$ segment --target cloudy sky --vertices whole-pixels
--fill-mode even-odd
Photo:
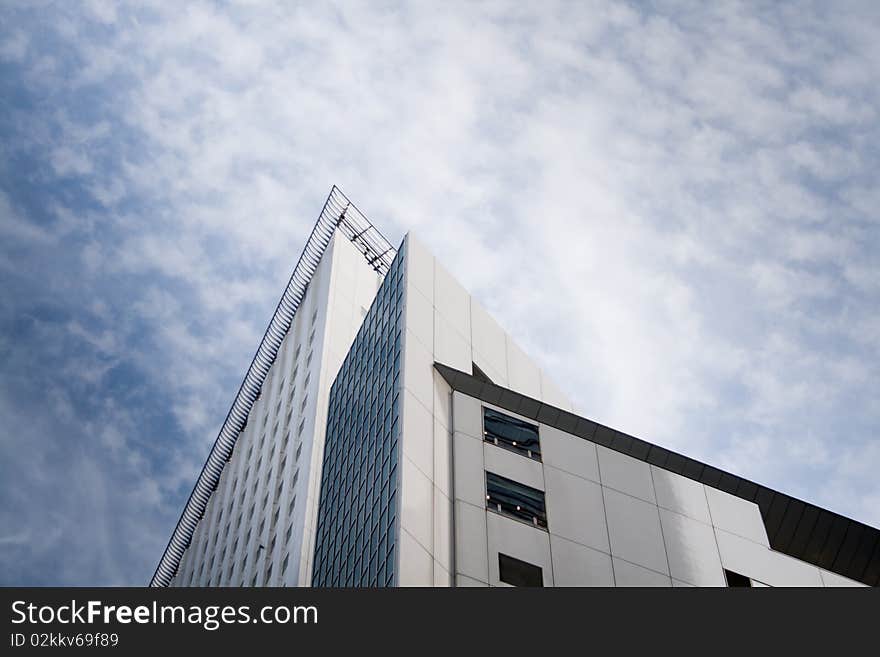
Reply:
[[[584,415],[868,523],[880,527],[880,150],[880,11],[876,3],[601,2],[356,4],[240,2],[46,2],[6,0],[0,14],[0,584],[139,585],[147,583],[330,186],[336,183],[394,242],[413,229],[576,401]]]

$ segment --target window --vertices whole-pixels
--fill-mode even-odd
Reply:
[[[496,445],[516,452],[533,459],[541,461],[541,455],[538,426],[523,421],[488,408],[484,408],[484,440]]]
[[[543,581],[542,568],[513,557],[499,553],[499,578],[502,582],[519,587],[543,587]]]
[[[396,583],[396,564],[399,529],[398,523],[399,397],[400,352],[405,275],[405,246],[385,277],[330,390],[314,552],[312,586],[390,586]]]
[[[537,527],[546,528],[547,524],[545,502],[545,497],[543,492],[490,472],[486,472],[487,499],[487,508],[502,514],[516,518],[532,524]]]
[[[744,575],[725,569],[724,572],[728,587],[752,587],[751,579]]]

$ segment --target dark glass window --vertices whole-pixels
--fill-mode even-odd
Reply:
[[[516,452],[533,459],[541,461],[541,455],[539,437],[539,431],[537,426],[488,408],[483,408],[484,421],[484,440],[499,446]]]
[[[543,581],[542,568],[529,563],[507,555],[499,553],[499,579],[505,583],[520,587],[543,587]]]
[[[405,255],[402,248],[385,277],[330,390],[314,557],[313,586],[377,587],[395,585],[395,553],[397,541],[397,505],[399,441],[399,383]]]
[[[541,528],[547,528],[545,497],[543,492],[490,472],[486,472],[487,499],[487,508],[503,514],[520,519]]]
[[[752,586],[750,578],[744,575],[725,569],[724,572],[728,587],[750,587]]]

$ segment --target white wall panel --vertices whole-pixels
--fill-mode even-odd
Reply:
[[[827,571],[823,569],[819,569],[821,579],[826,587],[865,587],[866,585],[837,574]]]
[[[444,427],[452,429],[452,409],[451,388],[435,369],[433,372],[434,392],[433,397],[433,415]]]
[[[489,582],[493,586],[510,586],[499,579],[499,552],[540,567],[542,571],[544,586],[553,586],[553,580],[549,536],[547,532],[499,515],[495,513],[487,513]]]
[[[601,488],[598,484],[545,465],[546,502],[549,532],[604,552],[610,553]]]
[[[398,584],[403,587],[417,587],[432,586],[434,581],[433,568],[433,560],[431,556],[405,529],[400,529],[400,535]]]
[[[705,491],[703,485],[695,481],[655,466],[651,467],[658,506],[680,513],[704,523],[711,524],[711,519]]]
[[[428,553],[433,554],[433,530],[432,526],[433,488],[430,480],[412,462],[405,454],[402,463],[401,493],[400,497],[401,527],[412,535]]]
[[[495,446],[489,443],[484,443],[484,466],[485,470],[502,476],[539,490],[544,490],[544,478],[541,463],[503,448]]]
[[[507,335],[507,356],[509,388],[524,395],[537,399],[541,399],[541,384],[540,369],[512,339]]]
[[[417,237],[410,233],[406,236],[407,250],[407,281],[408,285],[415,287],[429,302],[433,307],[434,281],[434,257]]]
[[[663,536],[672,577],[698,586],[726,586],[714,532],[711,526],[671,511],[661,509],[660,513]]]
[[[483,462],[483,443],[479,440],[456,431],[453,440],[454,487],[455,499],[460,499],[479,507],[484,507],[486,501],[485,474]]]
[[[433,443],[434,447],[433,464],[433,482],[446,496],[452,496],[452,473],[453,469],[452,458],[452,433],[434,417]]]
[[[715,527],[759,543],[765,546],[769,546],[764,523],[758,505],[706,485],[705,489],[707,496],[712,522]]]
[[[456,577],[456,586],[464,588],[473,587],[488,587],[488,582],[481,581],[459,574]]]
[[[452,501],[439,489],[435,486],[432,490],[433,494],[433,530],[434,534],[433,547],[433,554],[436,561],[440,563],[447,572],[452,568],[453,547],[453,533],[452,518],[453,510]]]
[[[453,329],[444,317],[435,313],[434,318],[434,360],[438,362],[463,372],[472,373],[472,356],[469,338]]]
[[[727,569],[773,586],[822,586],[823,582],[817,567],[772,550],[755,542],[721,530],[715,530],[723,567]]]
[[[482,407],[479,401],[455,391],[452,396],[453,400],[453,407],[454,427],[457,432],[461,432],[483,441]]]
[[[652,504],[656,503],[654,489],[650,469],[648,464],[600,445],[597,448],[601,481],[603,485],[639,498]]]
[[[472,298],[471,309],[473,361],[497,384],[508,387],[508,374],[506,358],[506,335],[499,325],[477,301]]]
[[[540,429],[540,439],[543,462],[547,465],[596,482],[600,482],[596,444],[548,426],[542,425]]]
[[[550,539],[555,586],[578,586],[605,587],[614,585],[614,580],[610,555],[568,540],[556,535],[551,534]]]
[[[668,573],[668,566],[661,531],[658,508],[654,505],[607,488],[603,488],[610,541],[612,555],[658,572]]]
[[[484,507],[478,507],[456,500],[454,504],[454,522],[456,539],[455,548],[455,568],[457,573],[488,584],[489,579],[488,570],[488,563],[487,512]]]
[[[613,564],[616,586],[621,587],[671,587],[672,583],[669,576],[645,568],[635,564],[630,563],[620,559],[613,558]]]
[[[430,352],[420,340],[414,338],[414,334],[407,328],[406,333],[405,351],[403,358],[403,386],[417,398],[426,409],[432,409],[434,398],[434,377],[433,358]]]
[[[433,354],[434,314],[430,301],[418,290],[409,290],[406,301],[406,328],[418,339],[429,354]]]
[[[470,295],[461,285],[439,262],[435,262],[435,284],[434,304],[437,314],[441,316],[447,326],[469,342],[471,333],[470,308]]]
[[[408,389],[404,389],[402,397],[403,403],[401,408],[403,431],[401,441],[403,454],[409,457],[418,468],[428,476],[432,476],[434,455],[433,434],[433,416]]]

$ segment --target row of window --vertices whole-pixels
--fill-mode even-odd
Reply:
[[[260,456],[253,462],[255,443],[251,443],[245,458],[244,471],[240,479],[237,475],[229,487],[231,502],[228,507],[227,522],[223,531],[219,527],[212,540],[204,541],[199,567],[194,563],[190,566],[189,581],[190,586],[201,580],[207,571],[210,584],[220,583],[225,574],[214,570],[214,564],[225,564],[228,546],[230,555],[236,554],[239,544],[238,533],[245,517],[248,523],[255,523],[257,518],[262,517],[256,534],[261,537],[269,521],[269,533],[272,537],[267,548],[260,543],[254,556],[246,551],[241,564],[241,572],[245,571],[251,556],[259,557],[264,550],[268,556],[273,554],[279,530],[280,508],[270,517],[271,510],[281,499],[285,485],[284,475],[287,464],[289,438],[294,434],[291,425],[297,389],[296,383],[299,370],[301,345],[297,345],[293,358],[293,371],[290,377],[283,376],[278,384],[278,398],[273,415],[276,419],[271,432],[266,431],[270,415],[267,408],[260,425],[261,437],[256,451]],[[270,504],[270,491],[266,491],[258,511],[256,500],[263,470],[263,451],[268,433],[281,442],[275,445],[272,456],[279,479]],[[288,549],[293,530],[293,514],[296,503],[296,484],[299,473],[298,466],[302,450],[302,435],[306,424],[303,416],[294,435],[299,443],[293,456],[294,472],[290,482],[291,495],[286,514],[287,524],[283,545]],[[318,311],[317,307],[312,315],[305,362],[306,374],[301,387],[303,394],[300,405],[301,417],[308,403],[310,372]],[[255,572],[250,585],[262,583],[272,582],[272,562]],[[264,486],[268,488],[274,468],[265,467]],[[289,550],[285,554],[280,570],[283,578],[290,560]],[[225,581],[231,582],[236,564],[228,563]],[[243,510],[249,489],[254,499],[247,513]],[[221,508],[214,524],[221,525],[225,508]],[[253,527],[250,526],[244,540],[246,546],[250,543]],[[231,517],[238,508],[242,509],[233,524]],[[282,407],[286,401],[287,411],[282,423]],[[237,536],[230,547],[228,542],[231,535]],[[289,391],[285,392],[285,384],[289,382]],[[255,475],[252,482],[251,472]]]
[[[520,587],[543,587],[543,572],[541,567],[499,552],[498,556],[499,564],[499,580],[510,585]],[[753,580],[744,575],[725,569],[724,573],[726,582],[728,587],[754,587]]]
[[[529,523],[538,528],[547,528],[546,504],[544,492],[491,472],[486,471],[486,509]],[[531,459],[541,460],[539,430],[537,426],[489,408],[483,407],[484,441],[518,453]],[[543,573],[540,567],[499,552],[499,581],[516,586],[543,586]],[[729,587],[753,587],[753,581],[748,576],[724,569],[725,581]]]

